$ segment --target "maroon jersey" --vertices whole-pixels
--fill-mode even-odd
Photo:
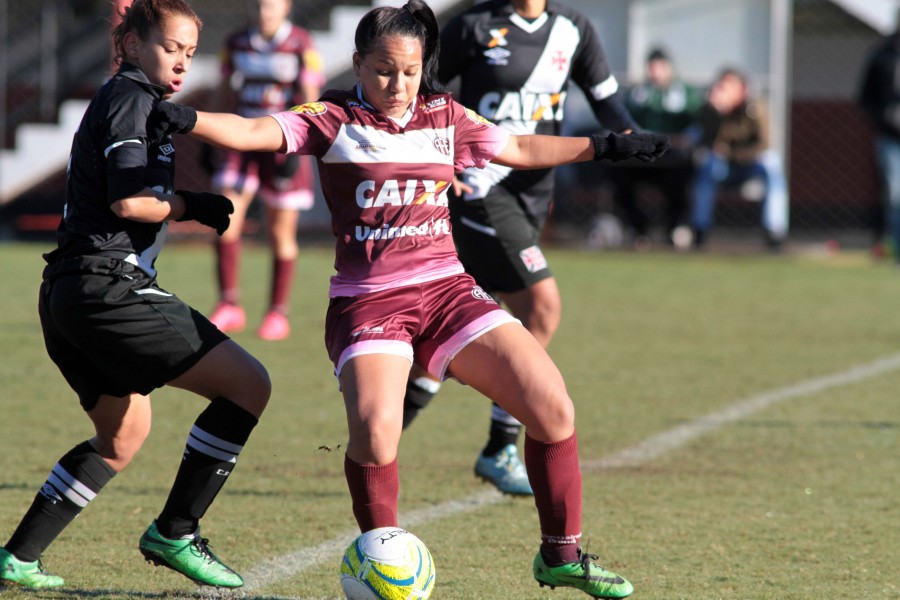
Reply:
[[[246,117],[256,117],[284,110],[305,100],[302,96],[302,84],[310,84],[321,87],[324,83],[320,57],[314,48],[309,34],[306,30],[285,21],[272,40],[265,40],[256,27],[239,31],[231,35],[224,46],[222,60],[222,75],[226,81],[230,80],[238,91],[238,113]]]
[[[417,97],[405,119],[395,120],[380,113],[363,100],[359,85],[348,91],[327,91],[320,102],[309,103],[274,115],[284,131],[288,153],[312,154],[316,157],[323,194],[331,212],[333,232],[337,239],[335,273],[331,281],[331,297],[349,296],[429,281],[463,272],[450,232],[447,192],[455,173],[470,166],[483,167],[501,152],[510,135],[444,94]]]

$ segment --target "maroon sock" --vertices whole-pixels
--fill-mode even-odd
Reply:
[[[275,310],[277,310],[283,314],[287,314],[288,304],[288,299],[292,283],[296,259],[274,259],[273,264],[272,281],[270,307]]]
[[[548,565],[553,566],[578,560],[578,542],[581,535],[582,500],[582,481],[578,456],[577,438],[574,432],[571,437],[562,441],[549,443],[536,441],[525,434],[524,453],[527,473],[534,492],[534,499],[538,512],[542,538],[541,551]]]
[[[239,304],[239,297],[238,274],[241,250],[241,240],[227,242],[220,239],[216,243],[217,261],[217,275],[221,300],[233,304]]]
[[[361,532],[381,527],[398,527],[397,508],[399,489],[399,474],[397,458],[391,463],[382,466],[369,464],[362,465],[355,462],[345,455],[344,470],[352,500],[353,512]]]

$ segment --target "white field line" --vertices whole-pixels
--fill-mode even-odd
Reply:
[[[851,368],[845,371],[812,379],[757,395],[731,405],[721,410],[665,431],[608,457],[590,461],[582,461],[582,470],[593,471],[640,465],[677,449],[692,440],[778,403],[873,378],[900,368],[900,354]],[[359,533],[354,528],[312,547],[302,548],[296,551],[261,563],[244,574],[246,583],[241,592],[252,592],[289,578],[325,562],[338,560],[340,554]],[[475,511],[498,502],[504,497],[498,492],[492,489],[460,499],[447,501],[430,507],[407,512],[401,516],[401,525],[411,529],[420,524]]]
[[[829,389],[863,381],[900,368],[900,353],[852,368],[845,371],[808,380],[760,394],[728,406],[721,410],[662,432],[608,457],[581,463],[583,470],[600,470],[639,465],[648,462],[682,446],[694,438],[746,417],[780,402],[821,392]]]

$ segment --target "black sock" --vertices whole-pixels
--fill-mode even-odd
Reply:
[[[116,473],[97,452],[89,442],[85,441],[73,448],[59,460],[5,547],[7,551],[21,561],[32,562],[38,559],[44,551],[77,516]]]
[[[257,421],[253,415],[225,398],[215,398],[199,416],[189,434],[183,458],[165,506],[157,519],[157,527],[163,536],[170,539],[177,539],[195,532],[201,519],[221,489],[234,467],[241,451]]]
[[[403,429],[407,428],[421,410],[425,408],[439,390],[441,383],[433,380],[427,377],[420,377],[413,380],[408,380],[404,400]]]
[[[481,454],[486,457],[496,455],[505,447],[511,444],[515,445],[522,429],[522,425],[502,409],[498,405],[494,404],[492,410],[492,417],[489,432],[489,439]]]

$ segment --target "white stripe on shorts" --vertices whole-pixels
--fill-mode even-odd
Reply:
[[[466,345],[495,328],[506,323],[520,323],[520,321],[502,309],[498,308],[480,317],[457,332],[446,342],[439,347],[432,357],[427,369],[429,373],[443,380],[450,362]]]
[[[388,354],[401,356],[408,359],[412,365],[414,357],[412,346],[407,342],[396,340],[366,340],[349,345],[342,353],[335,368],[335,376],[339,377],[342,369],[346,362],[355,357],[368,354]]]

